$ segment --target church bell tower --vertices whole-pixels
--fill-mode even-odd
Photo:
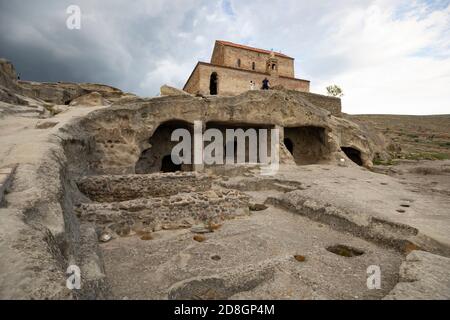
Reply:
[[[270,74],[272,76],[278,76],[278,60],[275,55],[275,54],[272,50],[268,59],[266,63],[266,73]]]

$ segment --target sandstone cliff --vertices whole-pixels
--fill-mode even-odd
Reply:
[[[167,298],[293,298],[286,293],[306,299],[334,298],[339,299],[381,299],[398,283],[398,271],[402,261],[410,251],[421,248],[430,252],[450,256],[449,222],[444,203],[413,192],[393,178],[371,172],[372,160],[384,147],[371,130],[320,107],[320,98],[312,100],[297,92],[288,90],[254,91],[233,97],[196,97],[173,90],[162,90],[167,96],[146,99],[126,94],[115,88],[94,84],[41,83],[17,81],[12,65],[3,61],[1,65],[1,88],[7,96],[0,96],[0,113],[4,115],[0,128],[0,167],[7,183],[0,188],[5,193],[0,208],[0,255],[8,259],[0,259],[0,298],[38,299]],[[191,130],[195,121],[201,121],[205,128],[281,129],[280,171],[274,176],[261,177],[253,166],[217,167],[192,168],[180,167],[176,173],[161,173],[163,161],[173,146],[169,136],[175,127]],[[366,290],[366,268],[374,261],[383,266],[383,290]],[[66,270],[69,265],[79,265],[83,275],[83,288],[77,292],[66,288]],[[354,260],[338,256],[335,247],[359,256]],[[435,295],[448,296],[448,285],[444,284]],[[420,288],[430,288],[435,277],[420,283]],[[438,275],[442,274],[448,259],[440,259]],[[400,283],[396,297],[405,297],[404,285]],[[428,266],[434,260],[426,258],[421,265]],[[339,246],[342,241],[352,246]]]

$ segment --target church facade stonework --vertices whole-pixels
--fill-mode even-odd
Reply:
[[[310,86],[310,81],[295,78],[294,65],[294,58],[288,56],[283,54],[271,51],[249,47],[225,41],[216,41],[210,63],[202,62],[198,62],[192,73],[184,86],[183,90],[191,94],[214,95],[237,95],[252,89],[261,89],[263,80],[265,79],[269,80],[270,87],[282,87],[286,89],[295,90],[302,92],[309,92]]]

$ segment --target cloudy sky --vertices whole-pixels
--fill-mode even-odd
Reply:
[[[209,61],[215,40],[220,39],[283,52],[296,58],[296,77],[311,80],[312,92],[325,93],[326,85],[337,84],[344,89],[343,108],[348,113],[443,114],[450,114],[450,0],[421,1],[403,0],[271,0],[171,0],[137,0],[133,1],[105,0],[58,0],[50,1],[0,0],[0,56],[12,60],[23,80],[93,82],[107,84],[144,96],[155,96],[163,83],[182,87],[198,60]],[[66,27],[67,7],[73,4],[78,5],[82,10],[81,30],[70,30]]]

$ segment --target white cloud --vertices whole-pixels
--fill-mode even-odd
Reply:
[[[310,79],[312,83],[312,90],[319,93],[325,93],[325,86],[335,83],[343,87],[346,94],[343,100],[344,111],[350,113],[387,113],[410,114],[450,113],[450,54],[450,5],[448,1],[442,1],[438,4],[424,1],[390,1],[384,0],[362,1],[327,1],[309,2],[289,1],[269,2],[260,0],[252,2],[250,6],[240,1],[233,1],[236,21],[237,25],[250,25],[246,28],[252,31],[247,34],[249,44],[282,51],[296,57],[296,69],[297,77]]]
[[[320,78],[314,85],[315,90],[322,91],[329,81],[340,84],[347,93],[344,99],[344,111],[351,113],[387,113],[410,114],[450,113],[450,58],[444,54],[449,50],[447,38],[450,26],[450,6],[438,11],[432,11],[424,4],[412,7],[400,17],[396,17],[397,7],[389,6],[383,7],[376,1],[364,10],[355,10],[342,17],[338,24],[336,32],[329,37],[329,50],[333,50],[336,56],[349,57],[350,61],[346,68],[333,75],[331,79]]]
[[[162,84],[166,84],[172,86],[176,86],[181,87],[180,83],[180,79],[184,79],[186,74],[190,72],[193,68],[191,64],[187,63],[181,64],[176,61],[172,59],[166,58],[166,59],[158,61],[154,67],[153,70],[147,73],[144,79],[140,84],[140,90],[144,96],[149,96],[154,95],[155,88],[159,88]]]

